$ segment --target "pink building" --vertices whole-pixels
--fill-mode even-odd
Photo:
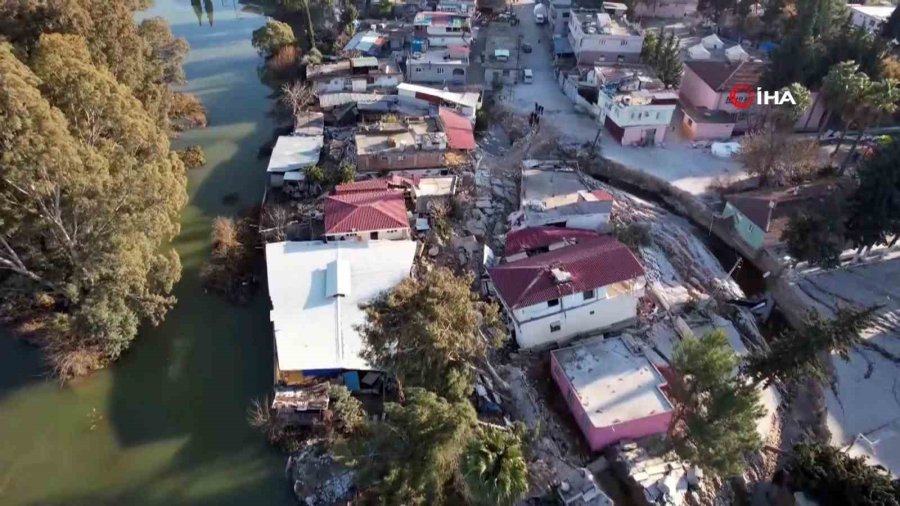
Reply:
[[[749,110],[735,108],[729,97],[731,89],[737,84],[748,85],[755,89],[764,70],[766,63],[759,61],[736,61],[686,61],[679,92],[683,113],[682,128],[686,136],[691,139],[726,139],[746,129],[746,120]],[[796,123],[796,130],[817,130],[820,122],[824,119],[826,109],[822,100],[817,100],[817,93],[812,93],[812,104]],[[745,98],[739,94],[739,99]]]
[[[609,445],[624,439],[635,439],[666,432],[672,416],[673,407],[663,391],[666,381],[661,373],[643,353],[637,350],[635,343],[623,337],[608,338],[594,338],[571,347],[551,351],[551,372],[576,421],[587,440],[592,451],[598,451]]]

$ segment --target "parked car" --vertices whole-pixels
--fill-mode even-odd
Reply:
[[[523,71],[523,83],[525,84],[529,84],[533,83],[533,73],[532,69],[526,67]]]
[[[532,51],[532,47],[531,45],[527,43],[523,43],[521,47],[521,48],[524,53],[531,53]]]

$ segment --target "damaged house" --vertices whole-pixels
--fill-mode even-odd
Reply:
[[[360,306],[399,283],[411,273],[416,249],[415,241],[401,240],[397,241],[343,241],[333,242],[313,241],[268,243],[266,249],[268,286],[271,303],[270,319],[273,326],[275,349],[275,407],[300,417],[306,411],[323,409],[323,398],[316,385],[326,381],[340,381],[352,391],[369,391],[382,381],[381,376],[361,355],[364,344],[357,327],[365,322],[365,312]]]
[[[371,172],[410,169],[419,169],[438,168],[444,166],[444,156],[448,149],[447,135],[441,131],[436,121],[432,118],[411,118],[392,122],[384,122],[360,127],[355,136],[357,151],[357,172]]]
[[[363,93],[379,90],[395,90],[399,84],[403,82],[403,74],[397,65],[391,60],[379,60],[374,57],[357,57],[331,63],[309,66],[306,72],[306,81],[310,83],[317,96],[326,93],[349,92]]]
[[[584,238],[574,244],[505,263],[489,269],[488,273],[495,292],[505,311],[509,328],[521,348],[537,348],[565,342],[575,337],[629,324],[636,319],[638,300],[643,295],[645,283],[644,270],[634,254],[623,244],[610,236],[599,236],[591,238]]]
[[[664,390],[668,382],[634,340],[625,335],[608,339],[594,338],[571,347],[551,351],[551,374],[592,451],[599,451],[612,444],[627,439],[637,439],[651,435],[667,433],[674,409]]]
[[[549,226],[584,229],[598,231],[606,231],[608,227],[614,199],[611,194],[603,190],[593,190],[585,184],[577,170],[561,162],[526,160],[523,164],[520,195],[520,208],[509,215],[509,223],[512,230],[528,227]]]

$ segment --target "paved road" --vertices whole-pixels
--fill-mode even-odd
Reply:
[[[557,84],[552,55],[552,35],[548,25],[541,26],[534,24],[532,0],[516,1],[513,8],[521,21],[516,29],[523,37],[523,41],[533,46],[533,53],[520,55],[521,67],[533,69],[534,75],[534,84],[520,84],[505,90],[502,95],[504,104],[515,112],[527,114],[534,109],[535,101],[545,107],[544,121],[560,133],[561,141],[580,144],[592,142],[599,126],[590,116],[576,112],[572,103]],[[742,177],[744,173],[736,162],[716,158],[704,150],[692,148],[670,128],[665,147],[643,148],[625,147],[606,137],[602,142],[603,155],[607,158],[630,167],[639,169],[671,182],[681,188],[696,194],[704,193],[708,185],[717,177],[730,178]]]

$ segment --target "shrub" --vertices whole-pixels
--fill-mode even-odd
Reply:
[[[328,393],[329,397],[329,410],[331,413],[332,428],[338,433],[345,436],[355,434],[364,428],[366,421],[366,416],[361,402],[353,396],[347,387],[342,385],[330,385]]]
[[[254,31],[252,35],[252,45],[258,51],[261,56],[270,57],[276,53],[281,47],[292,45],[297,42],[292,29],[288,24],[270,19],[264,26]]]
[[[822,505],[893,506],[900,506],[900,482],[891,480],[891,476],[882,469],[868,464],[864,458],[853,458],[837,448],[826,445],[805,443],[796,446],[786,468],[796,486],[807,492]]]
[[[192,169],[200,167],[206,164],[205,154],[202,148],[198,145],[193,145],[176,152],[182,161],[187,169]]]
[[[626,225],[617,223],[614,228],[614,234],[618,240],[633,250],[637,250],[641,247],[649,246],[652,242],[649,225],[642,223],[633,223]]]
[[[252,274],[252,257],[254,249],[255,236],[248,217],[237,221],[228,217],[217,217],[213,223],[212,234],[213,247],[210,258],[201,271],[201,277],[206,288],[225,295],[233,302],[242,303],[248,302],[256,283]]]
[[[275,81],[289,81],[297,78],[300,70],[298,65],[299,51],[294,45],[279,47],[271,58],[266,63],[266,67],[270,78]]]

